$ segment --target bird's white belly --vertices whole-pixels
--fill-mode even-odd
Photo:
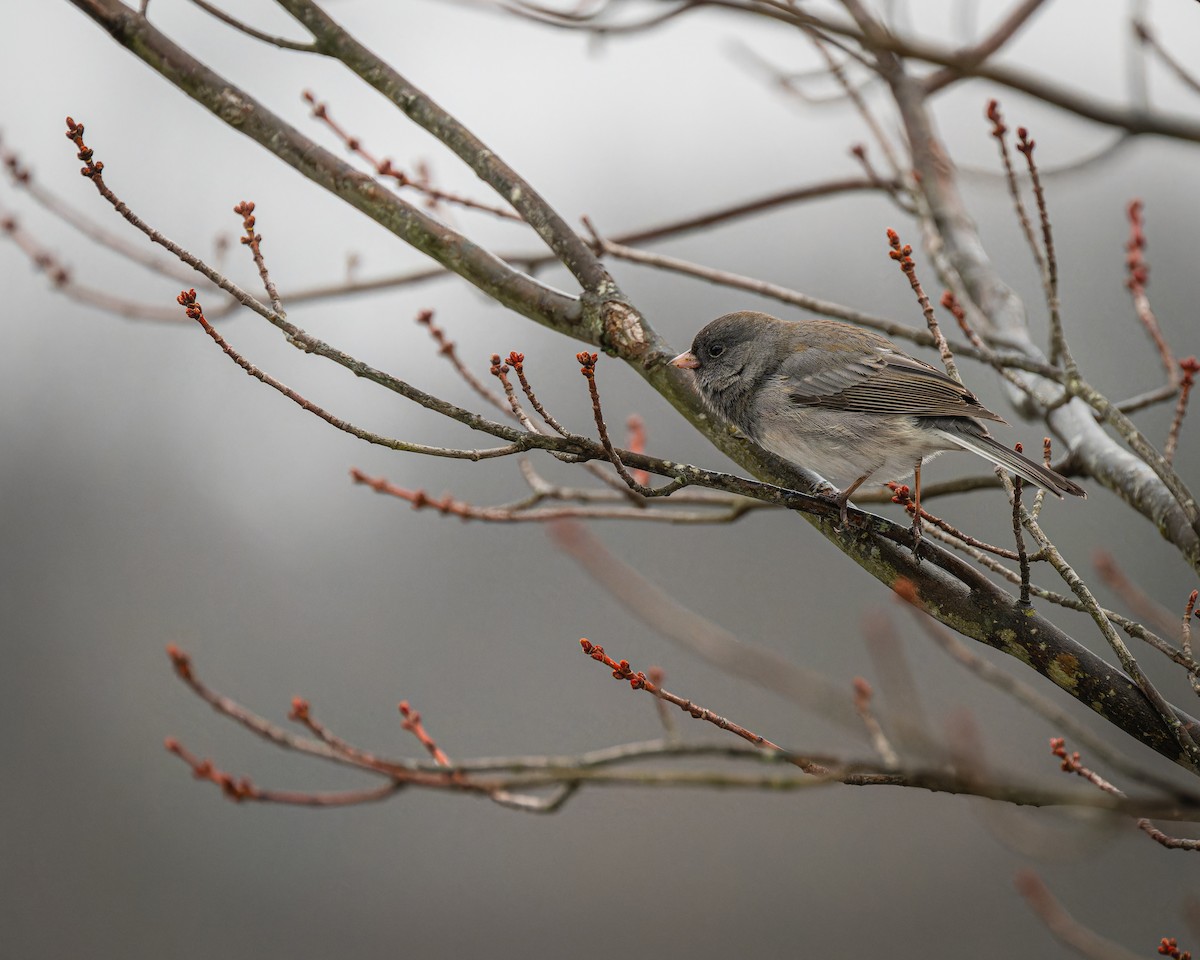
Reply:
[[[758,443],[766,449],[822,476],[842,489],[867,474],[876,483],[905,480],[912,475],[918,463],[954,447],[931,430],[918,426],[914,417],[854,415],[833,411],[794,408],[760,420],[770,425],[760,432]]]

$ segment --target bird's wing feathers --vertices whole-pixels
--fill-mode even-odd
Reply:
[[[785,382],[791,402],[799,406],[819,407],[866,414],[896,414],[916,416],[964,416],[1001,421],[1000,417],[982,405],[973,394],[947,375],[872,338],[855,357],[802,349],[790,356],[780,368],[779,375]]]

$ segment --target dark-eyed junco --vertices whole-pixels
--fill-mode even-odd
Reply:
[[[760,446],[837,484],[842,526],[846,524],[848,498],[873,475],[881,482],[902,480],[913,474],[917,512],[913,535],[919,538],[921,463],[946,450],[965,449],[1060,497],[1065,493],[1084,498],[1086,492],[1071,480],[995,441],[980,420],[1004,421],[981,404],[973,394],[943,372],[900,351],[884,337],[851,325],[828,319],[784,321],[760,312],[730,313],[711,322],[696,335],[691,350],[670,361],[674,366],[694,370],[699,391],[710,407]]]

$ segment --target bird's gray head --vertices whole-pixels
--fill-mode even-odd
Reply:
[[[695,371],[698,386],[703,397],[722,414],[736,423],[741,419],[737,414],[747,405],[754,390],[779,365],[781,332],[786,326],[783,322],[766,314],[748,311],[727,314],[709,323],[695,336],[691,350],[670,361],[675,366]]]

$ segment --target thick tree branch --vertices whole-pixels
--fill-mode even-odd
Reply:
[[[227,124],[260,144],[287,164],[496,299],[522,315],[560,331],[577,335],[582,313],[579,300],[536,281],[403,200],[374,180],[307,138],[247,94],[204,65],[120,0],[69,0],[109,32],[113,38]]]
[[[513,207],[555,253],[587,292],[602,297],[614,294],[615,286],[597,257],[556,212],[523,178],[458,121],[381,59],[361,44],[310,0],[276,0],[313,34],[319,51],[338,60],[403,111],[408,117],[442,142]]]

